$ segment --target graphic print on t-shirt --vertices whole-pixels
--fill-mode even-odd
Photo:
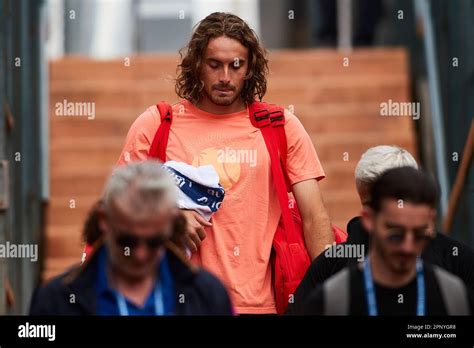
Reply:
[[[192,164],[194,166],[212,165],[218,174],[220,179],[219,181],[221,185],[227,191],[231,189],[238,181],[240,177],[240,173],[241,169],[239,163],[228,162],[220,160],[221,156],[219,156],[222,150],[211,147],[203,150],[193,159]]]

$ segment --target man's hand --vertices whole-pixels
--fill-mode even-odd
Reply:
[[[213,225],[203,218],[200,214],[193,210],[181,210],[187,221],[187,226],[185,236],[185,241],[186,245],[194,254],[200,246],[202,241],[206,238],[206,234],[203,227],[209,227]]]

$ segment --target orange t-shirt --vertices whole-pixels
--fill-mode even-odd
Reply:
[[[185,162],[194,166],[213,165],[225,190],[225,197],[220,208],[212,217],[212,227],[205,227],[207,236],[191,259],[213,273],[223,281],[227,288],[237,312],[253,314],[276,313],[275,303],[272,290],[270,256],[273,238],[281,213],[271,174],[270,158],[260,130],[252,126],[247,110],[229,114],[218,115],[205,112],[185,99],[173,106],[173,119],[166,153],[167,159]],[[287,164],[289,177],[292,184],[305,180],[315,178],[319,180],[325,176],[312,142],[299,120],[291,112],[285,111],[286,123],[285,127],[288,146]],[[119,159],[119,164],[147,159],[147,153],[160,123],[160,116],[156,106],[151,106],[135,120],[128,133],[125,146]]]

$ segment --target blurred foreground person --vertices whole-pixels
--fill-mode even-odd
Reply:
[[[311,293],[327,279],[347,266],[353,265],[362,260],[369,250],[369,235],[362,224],[360,215],[350,220],[347,226],[348,236],[346,243],[334,246],[322,253],[313,261],[304,278],[296,290],[293,303],[288,306],[287,314],[299,314],[307,296]],[[408,166],[417,169],[418,165],[412,155],[404,149],[396,146],[380,145],[368,149],[362,156],[355,170],[355,183],[362,206],[367,207],[370,201],[370,191],[373,184],[384,172],[390,169]],[[435,231],[433,238],[423,251],[421,258],[430,263],[437,265],[461,278],[468,287],[474,291],[474,250],[463,243],[443,233]],[[342,250],[346,251],[351,250],[356,251],[351,253],[339,252]]]
[[[59,276],[37,290],[33,296],[30,311],[32,315],[110,315],[114,316],[143,315],[232,315],[232,309],[229,297],[222,283],[207,272],[190,264],[174,242],[180,239],[179,233],[184,233],[184,227],[177,228],[176,224],[180,225],[179,212],[176,206],[176,188],[172,179],[157,160],[135,163],[117,168],[106,184],[101,204],[96,206],[97,210],[87,224],[96,223],[95,234],[92,238],[95,242],[91,255],[87,257],[87,261]]]
[[[412,316],[437,315],[471,315],[474,304],[474,297],[472,291],[464,285],[461,279],[437,266],[425,262],[420,257],[423,250],[433,237],[434,220],[436,216],[437,186],[430,176],[409,166],[387,170],[373,185],[370,192],[370,200],[363,209],[361,221],[370,238],[370,249],[365,261],[346,268],[331,277],[309,296],[302,314],[346,315],[408,315]]]

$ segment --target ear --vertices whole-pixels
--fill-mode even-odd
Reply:
[[[374,212],[371,208],[367,206],[363,206],[363,208],[361,214],[361,222],[365,230],[370,234],[371,234],[374,228],[374,223],[375,216]]]

